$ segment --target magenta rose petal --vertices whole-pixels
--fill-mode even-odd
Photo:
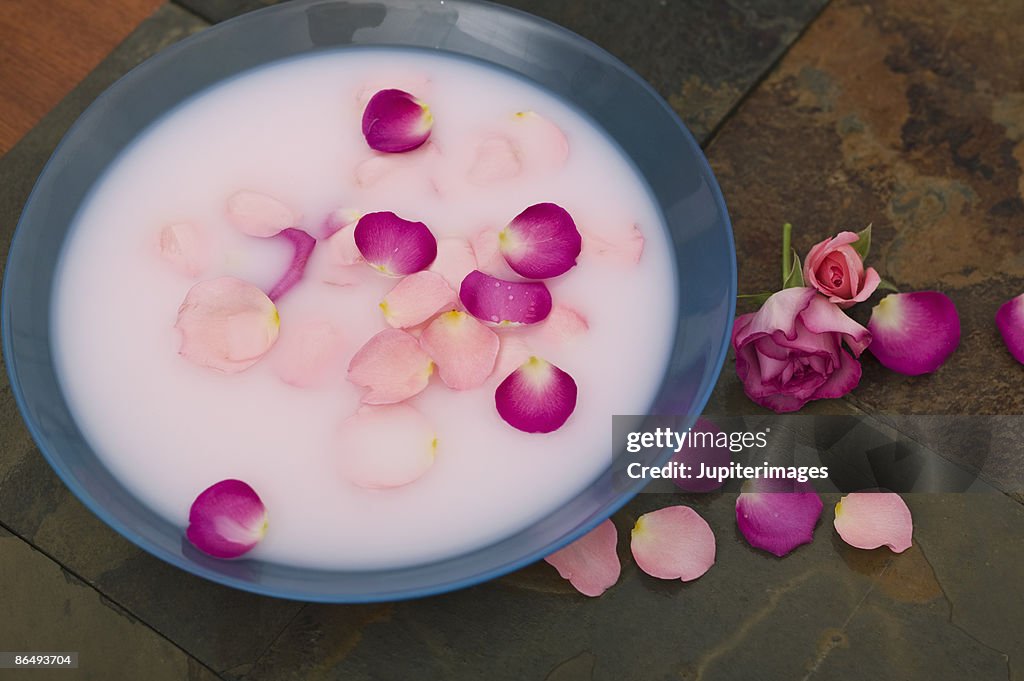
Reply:
[[[906,504],[898,494],[886,492],[862,492],[846,495],[836,504],[834,525],[841,538],[848,544],[856,548],[873,549],[884,545],[899,554],[912,546],[913,523],[910,511]]]
[[[672,482],[679,488],[687,492],[706,493],[714,491],[724,485],[725,480],[714,477],[693,477],[701,471],[701,466],[711,469],[728,466],[733,462],[728,446],[720,447],[715,445],[717,436],[722,435],[723,431],[714,422],[700,416],[690,431],[692,445],[685,445],[673,455],[672,461],[688,466],[691,477],[675,477]]]
[[[996,325],[1011,355],[1019,362],[1024,364],[1024,293],[1004,303],[997,312],[995,317]]]
[[[302,279],[311,254],[316,244],[316,239],[304,231],[293,228],[288,228],[281,231],[278,236],[288,241],[293,246],[293,258],[285,272],[268,293],[268,297],[275,302],[297,284]]]
[[[582,249],[584,253],[603,259],[624,264],[635,264],[640,261],[645,244],[645,240],[638,226],[634,224],[627,230],[622,230],[614,233],[598,235],[588,232],[581,232],[583,239]]]
[[[506,325],[533,324],[544,320],[549,314],[552,308],[552,297],[546,285],[541,282],[516,282],[504,280],[473,270],[462,282],[459,293],[461,302],[469,313],[486,323]]]
[[[418,340],[407,332],[397,329],[387,329],[371,337],[352,357],[348,370],[348,380],[358,386],[370,388],[361,400],[366,404],[376,405],[397,403],[414,396],[426,388],[434,366],[429,356],[420,346]]]
[[[362,121],[362,132],[367,143],[373,150],[390,153],[398,153],[412,150],[422,145],[429,138],[433,124],[433,117],[427,105],[409,93],[398,89],[386,89],[378,92],[371,97],[364,110]]]
[[[570,375],[556,366],[534,355],[502,381],[495,391],[495,402],[499,415],[510,425],[519,430],[530,433],[545,433],[557,430],[566,422],[575,409],[577,401],[577,385]]]
[[[589,329],[589,325],[585,317],[571,307],[559,304],[555,304],[547,318],[539,326],[540,332],[545,339],[559,344],[563,344],[571,341],[586,333]]]
[[[736,519],[740,531],[751,546],[782,557],[801,545],[809,543],[813,540],[813,532],[822,511],[822,501],[810,484],[784,479],[768,479],[756,478],[745,483],[736,503]]]
[[[919,375],[933,372],[946,361],[959,344],[961,331],[959,317],[954,304],[946,295],[935,291],[889,294],[873,308],[868,328],[872,336],[870,351],[882,365],[896,372],[908,375]]]
[[[271,349],[278,337],[280,322],[277,310],[273,302],[256,286],[231,276],[196,283],[188,292],[179,309],[175,326],[181,334],[180,356],[196,364],[227,373],[235,373],[247,369]]]
[[[631,550],[639,568],[649,575],[661,579],[679,579],[685,582],[694,580],[705,574],[715,561],[716,550],[715,537],[709,525],[691,508],[684,506],[671,506],[639,516],[631,535]]]
[[[423,323],[443,309],[450,308],[457,302],[457,295],[440,274],[428,271],[421,271],[403,278],[384,298],[380,305],[387,323],[394,328],[409,328]]]
[[[199,225],[189,222],[168,224],[160,231],[158,240],[160,253],[164,260],[184,275],[191,277],[199,277],[209,264],[211,250],[208,237]]]
[[[423,331],[420,337],[420,344],[437,365],[439,377],[448,387],[457,390],[466,390],[478,387],[484,383],[493,371],[500,344],[498,336],[490,329],[465,312],[454,310],[439,315]]]
[[[191,505],[189,516],[189,525],[186,531],[187,539],[200,551],[216,558],[236,558],[252,550],[261,540],[267,531],[268,517],[266,509],[261,499],[251,486],[239,480],[227,479],[214,484],[198,495]]]
[[[289,320],[282,328],[282,332],[273,352],[268,359],[281,380],[296,387],[306,388],[325,384],[338,370],[344,345],[344,336],[341,330],[328,321],[320,319],[313,319],[293,323]]]
[[[408,275],[425,269],[433,263],[437,254],[437,241],[427,226],[420,222],[407,221],[390,212],[375,212],[362,216],[355,226],[353,234],[356,246],[365,261],[383,274],[398,277]]]
[[[465,277],[478,267],[474,251],[468,240],[460,237],[448,237],[437,239],[437,257],[428,270],[438,273],[454,288],[458,288]]]
[[[588,533],[571,544],[548,556],[544,560],[555,568],[563,579],[567,580],[582,594],[591,597],[598,597],[618,581],[621,571],[621,564],[616,550],[617,544],[617,531],[611,520],[605,520]]]
[[[357,486],[372,489],[394,488],[408,484],[422,477],[433,465],[438,447],[438,438],[432,425],[424,415],[410,406],[401,404],[382,406],[364,406],[341,424],[338,439],[338,451],[342,457],[342,467],[349,480]]]
[[[230,196],[227,201],[227,214],[230,222],[243,233],[258,237],[272,237],[288,227],[299,226],[301,216],[279,200],[262,193],[242,190]]]
[[[552,203],[541,203],[530,206],[514,218],[499,234],[500,250],[511,268],[521,276],[533,279],[544,279],[559,276],[575,266],[582,247],[582,238],[571,215],[561,207]]]

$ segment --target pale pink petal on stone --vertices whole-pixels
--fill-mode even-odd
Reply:
[[[239,480],[229,479],[216,483],[199,494],[190,507],[189,524],[186,533],[188,540],[200,551],[217,558],[236,558],[250,551],[263,539],[268,527],[268,514],[263,502],[251,486]]]
[[[159,233],[158,243],[161,257],[178,271],[189,277],[197,277],[201,275],[211,262],[211,247],[209,238],[204,229],[195,223],[187,222],[166,225]]]
[[[441,275],[430,271],[421,271],[405,277],[386,295],[380,305],[386,321],[390,326],[397,328],[406,328],[418,325],[426,321],[442,310],[453,308],[458,299],[457,295]]]
[[[912,546],[913,523],[910,511],[906,504],[898,494],[886,492],[863,492],[846,495],[836,504],[834,525],[841,538],[848,544],[856,548],[871,549],[886,546],[896,553],[901,553]]]
[[[643,252],[645,242],[642,232],[636,224],[627,229],[623,229],[610,233],[597,234],[582,230],[583,242],[582,249],[584,254],[627,264],[635,264],[639,262]]]
[[[546,562],[555,567],[561,577],[567,580],[583,595],[594,597],[599,596],[618,581],[621,571],[621,565],[617,552],[617,531],[611,520],[605,520],[588,533],[574,542],[545,558]]]
[[[289,321],[283,325],[277,344],[269,360],[275,372],[282,381],[297,387],[304,388],[324,385],[337,375],[341,374],[340,368],[343,359],[344,341],[344,333],[329,321],[321,319],[311,319],[293,323]]]
[[[421,345],[437,366],[440,379],[450,388],[457,390],[466,390],[478,387],[484,383],[493,371],[500,344],[497,334],[465,312],[453,310],[441,314],[424,329],[419,339]]]
[[[518,152],[513,144],[507,137],[497,135],[486,138],[477,146],[472,164],[468,172],[468,178],[471,183],[482,186],[486,186],[516,177],[520,174],[522,167]]]
[[[500,417],[516,429],[530,433],[549,433],[562,427],[574,411],[577,403],[578,388],[573,378],[566,372],[543,359],[533,356],[501,382],[495,392],[495,404]]]
[[[175,326],[181,334],[180,355],[193,363],[227,373],[235,373],[247,369],[269,351],[278,338],[280,321],[275,305],[260,289],[249,283],[232,277],[223,277],[197,283],[189,291],[179,309]]]
[[[560,304],[554,304],[548,317],[539,326],[539,331],[542,337],[551,342],[559,344],[567,343],[585,334],[589,329],[589,325],[585,317],[571,307]]]
[[[373,489],[386,489],[408,484],[422,477],[433,465],[438,448],[438,440],[435,430],[427,418],[411,406],[398,404],[383,406],[364,406],[340,425],[338,436],[337,449],[345,476],[356,486]]]
[[[400,402],[417,394],[426,388],[434,365],[429,356],[420,346],[417,339],[404,331],[397,329],[387,329],[372,337],[351,359],[348,371],[348,380],[355,384],[369,389],[362,399],[365,404],[390,404]]]
[[[671,506],[639,516],[631,534],[631,550],[639,568],[651,576],[661,579],[679,579],[685,582],[699,578],[714,564],[716,553],[715,537],[709,525],[691,508],[684,506]]]
[[[434,262],[428,269],[441,275],[452,287],[457,289],[468,274],[477,268],[476,258],[471,243],[462,237],[445,237],[437,240],[437,255]]]
[[[262,193],[243,190],[231,195],[227,201],[227,215],[231,223],[242,232],[255,237],[270,237],[289,227],[298,227],[302,216],[279,200]]]

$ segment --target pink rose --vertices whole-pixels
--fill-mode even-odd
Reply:
[[[880,282],[880,277],[876,270],[870,267],[865,270],[861,256],[851,245],[859,239],[858,233],[845,231],[832,238],[821,242],[811,248],[804,263],[803,272],[805,284],[828,296],[829,301],[844,309],[867,299],[876,289]]]
[[[871,334],[812,288],[788,288],[773,294],[756,313],[742,315],[735,320],[732,342],[736,355],[736,371],[744,386],[744,391],[754,402],[780,413],[798,410],[811,400],[842,397],[857,385],[861,376],[861,367],[856,359],[871,341]],[[844,340],[853,352],[853,357],[841,347]]]

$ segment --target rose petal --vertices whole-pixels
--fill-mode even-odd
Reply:
[[[671,506],[639,516],[631,534],[631,551],[640,569],[651,576],[662,579],[679,579],[685,582],[699,578],[714,564],[716,551],[715,537],[709,525],[691,508],[684,506]]]
[[[565,305],[555,304],[547,318],[539,326],[540,332],[545,339],[557,343],[566,343],[586,333],[589,329],[589,325],[586,319],[575,310]]]
[[[822,501],[810,484],[787,479],[774,479],[756,478],[746,482],[736,502],[736,519],[740,531],[752,547],[767,551],[779,557],[786,555],[800,545],[810,543],[813,539],[813,532],[822,511]]]
[[[428,142],[416,150],[400,154],[377,154],[360,162],[355,169],[355,179],[358,186],[364,188],[370,188],[385,180],[394,182],[396,186],[405,179],[411,182],[429,182],[427,175],[431,174],[440,156],[439,148],[432,142]]]
[[[912,546],[913,523],[910,511],[903,500],[898,494],[885,492],[863,492],[846,495],[836,504],[834,525],[841,538],[848,544],[856,548],[873,549],[885,545],[898,554]]]
[[[437,365],[440,379],[450,388],[457,390],[466,390],[481,386],[493,371],[500,344],[498,336],[494,332],[466,313],[454,310],[440,315],[429,324],[420,336],[420,344]]]
[[[378,92],[385,89],[399,89],[408,92],[414,92],[425,97],[431,95],[432,79],[424,73],[419,73],[403,68],[387,72],[377,72],[358,89],[355,100],[360,110],[364,109],[372,97]]]
[[[521,111],[512,116],[512,125],[509,130],[522,160],[530,171],[546,171],[559,168],[565,164],[569,153],[569,145],[565,135],[559,127],[538,113],[531,111]]]
[[[501,253],[499,236],[500,230],[492,228],[482,230],[472,237],[471,244],[477,265],[474,269],[479,269],[483,271],[495,272],[508,266]]]
[[[268,526],[268,516],[264,505],[257,493],[247,483],[233,479],[227,479],[212,485],[197,496],[190,508],[189,523],[186,533],[188,540],[200,551],[217,558],[235,558],[252,550],[265,534]]]
[[[403,278],[384,298],[380,305],[387,323],[394,328],[409,328],[425,322],[441,310],[452,307],[457,302],[457,295],[441,275],[428,271],[421,271]]]
[[[882,299],[874,308],[868,326],[873,338],[869,349],[883,366],[902,374],[917,375],[933,372],[946,361],[959,344],[961,331],[959,318],[954,303],[946,296],[936,290],[901,294],[891,294]]]
[[[268,297],[275,302],[297,284],[302,279],[311,254],[316,244],[316,239],[304,231],[292,228],[288,228],[281,231],[278,236],[290,242],[294,250],[292,259],[286,271],[268,293]]]
[[[230,196],[227,201],[227,215],[231,223],[242,232],[255,237],[270,237],[289,227],[295,227],[300,224],[301,216],[279,200],[261,193],[242,190]]]
[[[492,376],[496,376],[503,380],[528,360],[534,354],[525,341],[517,337],[506,334],[500,337],[500,345]]]
[[[519,430],[531,433],[547,433],[558,429],[566,422],[575,409],[577,398],[577,385],[570,375],[553,364],[534,356],[528,360],[501,382],[495,393],[495,401],[499,415],[510,425]]]
[[[224,277],[197,283],[189,291],[179,309],[175,326],[181,333],[182,340],[179,355],[199,365],[228,373],[242,372],[260,359],[274,344],[278,336],[280,322],[276,306],[261,290],[249,283],[232,277]]]
[[[342,331],[326,320],[313,319],[295,323],[289,321],[284,325],[273,354],[269,358],[276,374],[286,383],[302,388],[325,384],[333,373],[332,369],[340,363],[344,346]]]
[[[354,229],[354,237],[356,245],[364,260],[380,272],[390,276],[405,276],[425,269],[436,259],[437,245],[435,237],[424,223],[407,221],[390,212],[376,212],[361,216]]]
[[[388,404],[400,402],[421,392],[427,386],[433,367],[431,359],[421,348],[416,338],[404,331],[397,329],[387,329],[371,337],[351,359],[348,370],[348,381],[370,389],[361,400],[366,404]]]
[[[690,431],[691,437],[683,447],[673,455],[672,461],[688,466],[690,471],[699,472],[702,466],[712,469],[729,466],[732,462],[732,457],[728,446],[716,446],[718,435],[725,435],[718,426],[704,417],[699,417]],[[673,483],[679,488],[688,492],[707,493],[720,488],[725,482],[724,478],[708,477],[694,477],[692,473],[690,478],[679,477],[673,478]]]
[[[369,100],[362,116],[362,132],[368,144],[372,149],[383,152],[396,153],[410,151],[422,145],[429,138],[433,123],[433,118],[428,107],[414,96],[404,91],[395,89],[386,89],[378,92]]]
[[[534,279],[543,279],[559,276],[575,266],[582,247],[582,238],[570,214],[558,205],[551,203],[540,203],[529,207],[513,219],[499,235],[500,249],[510,267],[521,276]]]
[[[437,240],[437,257],[428,270],[439,273],[454,288],[459,287],[464,278],[477,267],[476,258],[472,247],[468,241],[460,237],[448,237]]]
[[[411,483],[427,472],[434,463],[438,442],[435,431],[424,415],[408,405],[390,405],[386,406],[364,406],[342,423],[339,434],[338,450],[342,458],[342,466],[349,480],[360,487],[377,489],[397,487]]]
[[[583,239],[582,248],[584,253],[598,257],[628,264],[635,264],[639,262],[643,252],[645,240],[638,226],[634,224],[630,229],[610,234],[597,235],[589,232],[580,231]]]
[[[470,314],[488,323],[505,325],[524,324],[533,324],[544,320],[549,314],[552,308],[551,294],[546,286],[541,282],[516,282],[499,279],[483,273],[475,269],[462,282],[459,294],[462,303]]]
[[[995,317],[996,325],[1011,355],[1020,363],[1024,363],[1024,293],[1002,304]]]
[[[544,560],[555,568],[563,579],[567,580],[582,594],[592,597],[598,597],[618,581],[621,571],[621,566],[616,549],[617,545],[617,531],[611,520],[605,520],[591,531],[571,544],[548,556]]]
[[[364,213],[357,210],[346,208],[339,208],[330,212],[325,219],[321,231],[321,238],[327,240],[343,228],[350,227],[354,227],[355,224]]]
[[[512,142],[506,137],[497,135],[488,137],[477,146],[473,162],[468,172],[468,178],[472,184],[485,186],[513,178],[519,175],[522,169],[522,165],[516,149]]]
[[[178,271],[190,277],[200,276],[208,265],[210,258],[210,247],[209,240],[203,229],[195,223],[184,222],[167,225],[159,232],[159,248],[161,256]]]

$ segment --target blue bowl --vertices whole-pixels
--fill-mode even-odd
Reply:
[[[524,13],[495,5],[457,0],[307,0],[300,0],[249,14],[211,28],[164,51],[127,74],[92,104],[66,135],[39,178],[22,215],[11,246],[3,287],[3,346],[14,394],[36,443],[65,484],[103,521],[146,551],[189,572],[226,585],[266,595],[323,602],[367,602],[426,596],[482,582],[534,562],[587,532],[626,503],[643,486],[643,481],[626,481],[611,468],[560,509],[525,530],[476,551],[428,564],[392,570],[358,571],[313,570],[256,560],[218,561],[196,552],[183,538],[183,531],[142,504],[105,468],[76,425],[60,387],[50,346],[50,306],[58,257],[75,215],[96,181],[126,146],[171,108],[199,92],[241,72],[277,60],[355,45],[420,47],[469,57],[512,70],[573,104],[608,132],[641,171],[665,217],[674,249],[680,289],[676,337],[667,371],[651,413],[697,415],[703,408],[720,372],[730,335],[734,311],[736,267],[730,222],[718,185],[697,143],[675,114],[647,83],[607,52],[567,30]]]

